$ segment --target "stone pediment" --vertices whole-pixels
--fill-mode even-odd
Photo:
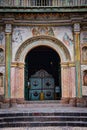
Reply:
[[[46,71],[43,69],[42,69],[38,71],[33,75],[31,76],[32,78],[35,77],[42,77],[40,78],[47,77],[52,77],[52,75],[51,75]]]

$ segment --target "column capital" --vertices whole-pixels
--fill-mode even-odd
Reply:
[[[25,64],[21,62],[12,62],[11,64],[11,68],[12,67],[24,68],[24,66]]]
[[[5,26],[5,33],[11,33],[12,31],[12,24],[7,23]]]
[[[65,68],[68,67],[75,67],[75,63],[73,62],[63,62],[62,64],[61,62],[61,67]]]
[[[79,34],[80,32],[80,23],[74,23],[74,32]]]

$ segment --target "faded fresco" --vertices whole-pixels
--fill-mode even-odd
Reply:
[[[86,86],[87,86],[87,70],[84,70],[83,75],[83,85]]]
[[[82,60],[83,62],[87,62],[87,46],[85,47],[83,47],[82,50]]]
[[[5,36],[4,29],[1,25],[0,27],[0,46],[5,45]]]
[[[69,51],[71,55],[72,59],[74,59],[73,52],[73,39],[72,28],[70,27],[63,27],[65,26],[61,27],[51,27],[47,26],[43,27],[45,26],[39,27],[40,26],[35,27],[37,26],[33,27],[25,26],[24,27],[20,26],[16,26],[13,28],[12,41],[12,48],[14,48],[13,51],[13,59],[14,59],[16,52],[20,45],[28,39],[32,37],[41,36],[39,35],[44,35],[54,37],[61,41],[66,46]]]
[[[5,67],[0,67],[0,95],[3,95],[4,93],[4,79]]]
[[[0,50],[0,64],[4,63],[4,51],[1,47]]]
[[[34,36],[45,35],[54,36],[54,32],[52,27],[36,27],[32,28],[32,35]]]
[[[82,31],[80,37],[80,41],[83,45],[83,43],[87,43],[87,31]]]
[[[82,95],[87,95],[87,65],[83,65],[81,66],[81,70],[82,82]]]

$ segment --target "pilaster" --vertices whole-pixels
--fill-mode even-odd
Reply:
[[[12,25],[10,24],[6,24],[5,27],[5,98],[10,98],[11,96],[11,79],[10,81],[11,75],[11,39]]]
[[[75,47],[75,51],[74,49],[75,53],[75,65],[76,69],[75,67],[76,71],[75,69],[76,77],[76,97],[80,97],[78,98],[82,97],[82,89],[81,76],[81,58],[80,54],[81,56],[80,52],[81,54],[80,49],[80,24],[79,23],[75,23],[74,26],[74,33]]]
[[[62,76],[61,74],[62,78],[61,76],[62,82],[62,98],[70,98],[70,97],[74,98],[75,96],[75,63],[73,62],[67,62],[65,63],[61,63],[61,70]]]

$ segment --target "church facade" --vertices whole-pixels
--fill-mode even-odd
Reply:
[[[11,99],[34,100],[49,100],[70,99],[81,98],[87,96],[87,4],[85,0],[80,1],[78,0],[52,0],[54,1],[44,0],[43,2],[36,0],[38,1],[32,0],[34,1],[28,0],[15,0],[4,2],[4,0],[1,0],[0,7],[0,96],[4,96],[5,99]]]

